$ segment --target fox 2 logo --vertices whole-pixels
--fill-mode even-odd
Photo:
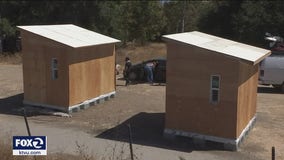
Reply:
[[[46,150],[46,136],[13,136],[13,149],[20,150]]]

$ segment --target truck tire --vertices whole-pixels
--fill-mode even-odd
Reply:
[[[278,90],[281,90],[282,85],[272,85],[273,87],[274,88]]]
[[[137,74],[134,72],[130,72],[128,76],[129,80],[131,81],[135,81],[137,78]]]
[[[280,89],[281,89],[281,92],[284,93],[284,82],[283,82]]]

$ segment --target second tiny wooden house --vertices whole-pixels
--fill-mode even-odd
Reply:
[[[163,36],[167,45],[167,79],[166,96],[165,135],[179,135],[224,143],[229,149],[236,149],[239,143],[247,131],[251,128],[256,116],[258,73],[259,70],[258,63],[271,53],[270,51],[218,37],[195,31],[193,32],[182,33]]]

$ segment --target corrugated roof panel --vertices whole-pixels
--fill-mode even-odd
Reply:
[[[165,38],[196,46],[210,50],[230,56],[252,62],[255,64],[271,54],[272,53],[268,50],[252,46],[237,42],[222,38],[195,31],[192,32],[182,33],[168,35],[162,36]]]
[[[18,26],[18,28],[28,31],[33,33],[53,40],[64,44],[75,48],[80,47],[90,46],[104,44],[121,42],[118,40],[101,34],[79,27],[74,25],[68,24],[66,25],[47,25],[27,26]]]

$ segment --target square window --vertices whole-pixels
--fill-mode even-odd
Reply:
[[[212,88],[219,88],[219,76],[212,76]]]
[[[218,102],[219,96],[219,90],[212,90],[212,94],[211,92],[212,97],[211,101],[214,102]]]

